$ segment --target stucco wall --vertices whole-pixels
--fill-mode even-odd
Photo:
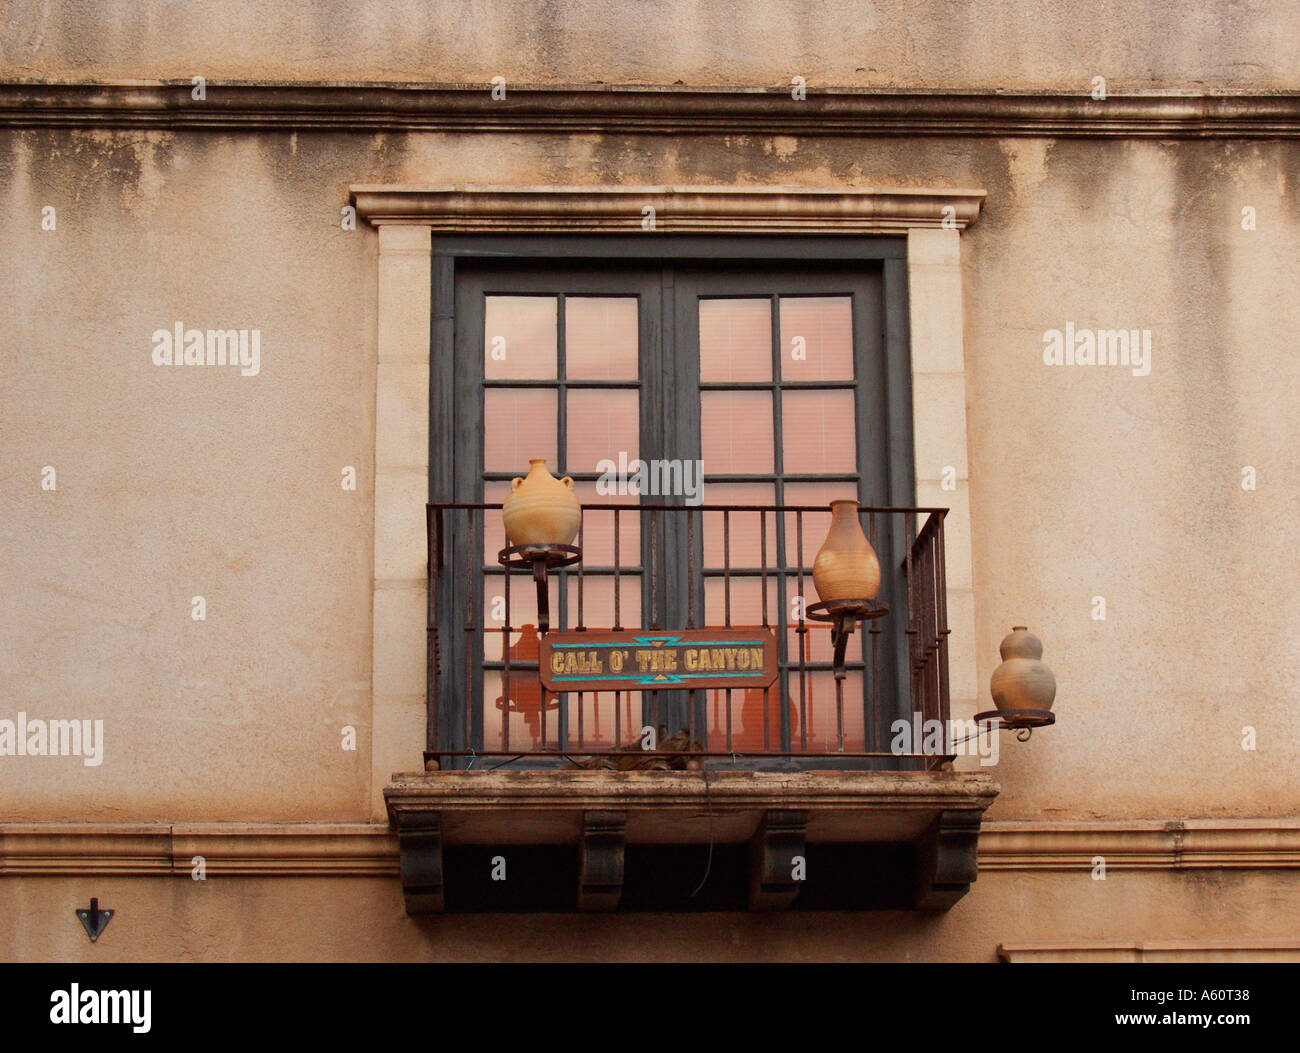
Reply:
[[[349,182],[655,183],[983,186],[990,193],[982,219],[963,236],[973,545],[981,680],[997,665],[997,643],[1013,622],[1039,631],[1059,680],[1059,724],[1022,745],[1005,738],[994,817],[1294,814],[1299,603],[1289,582],[1300,531],[1291,513],[1299,466],[1293,391],[1300,385],[1297,149],[1289,143],[698,138],[224,134],[6,130],[0,137],[0,275],[10,306],[0,345],[4,373],[2,610],[6,713],[105,719],[105,762],[9,757],[0,762],[4,819],[355,819],[367,816],[376,234],[339,228]],[[150,333],[176,323],[262,330],[261,373],[154,366]],[[1065,326],[1152,330],[1151,375],[1114,367],[1044,366],[1042,333]],[[341,727],[356,726],[360,749],[341,750]],[[43,466],[57,468],[58,491],[41,491]],[[1258,490],[1242,490],[1241,466],[1257,468]],[[42,206],[57,208],[57,230],[41,230]],[[357,467],[357,492],[341,489],[342,468]],[[1258,230],[1241,230],[1242,206],[1256,208]],[[1257,728],[1258,750],[1240,748],[1245,724]],[[206,621],[191,619],[194,595],[207,601]],[[1093,596],[1105,597],[1106,621],[1093,620]]]
[[[1112,92],[1172,87],[1188,90],[1295,89],[1300,86],[1300,46],[1293,4],[1266,1],[1078,4],[1065,0],[979,0],[975,2],[810,0],[556,0],[534,4],[497,0],[430,3],[414,0],[286,4],[273,0],[229,0],[214,8],[199,8],[174,0],[111,0],[93,5],[72,0],[13,0],[0,30],[0,76],[81,79],[200,76],[250,80],[359,80],[482,83],[501,75],[509,82],[781,85],[800,75],[809,83],[880,88],[1086,90],[1095,76],[1104,76]]]
[[[0,757],[0,822],[371,821],[371,662],[377,234],[339,227],[349,183],[666,184],[983,187],[983,216],[963,236],[967,420],[976,635],[980,680],[986,685],[1004,632],[1026,622],[1042,636],[1058,679],[1057,724],[1022,744],[1003,736],[994,819],[1281,817],[1299,813],[1300,600],[1296,597],[1300,280],[1297,141],[726,136],[41,130],[0,127],[0,716],[104,720],[104,760]],[[369,80],[451,83],[642,83],[779,87],[798,74],[816,87],[1087,91],[1097,75],[1111,91],[1300,90],[1300,41],[1288,3],[1143,4],[997,3],[548,3],[529,16],[515,3],[226,4],[214,20],[185,4],[16,0],[0,16],[0,79]],[[1073,857],[1065,870],[991,869],[950,914],[452,917],[418,922],[404,916],[398,877],[127,877],[11,876],[0,882],[0,958],[193,958],[992,959],[998,944],[1045,939],[1263,939],[1297,931],[1294,855],[1279,849],[1271,869],[1115,869],[1101,882]],[[151,333],[176,324],[261,330],[260,372],[154,366]],[[1065,327],[1152,330],[1151,372],[1042,364],[1043,333]],[[119,915],[93,949],[69,914],[93,894]],[[358,749],[342,750],[344,726],[356,728]],[[1242,489],[1242,467],[1257,470],[1257,489]],[[57,490],[42,490],[44,467],[57,471]],[[422,742],[403,746],[417,768]],[[1241,749],[1247,724],[1259,748]]]
[[[1292,881],[1285,871],[1244,876],[1226,872],[1112,874],[1104,883],[1083,872],[1069,876],[1047,873],[982,875],[973,892],[945,915],[890,911],[846,913],[569,915],[474,914],[412,919],[404,915],[397,879],[225,878],[96,879],[47,878],[0,882],[0,910],[11,923],[0,937],[0,952],[6,960],[113,961],[870,961],[995,961],[999,944],[1041,943],[1049,935],[1068,945],[1119,940],[1214,942],[1229,934],[1242,944],[1270,941],[1295,932],[1300,920]],[[70,903],[84,905],[92,892],[118,913],[94,946],[71,917]],[[1231,923],[1225,924],[1224,903],[1232,903]]]

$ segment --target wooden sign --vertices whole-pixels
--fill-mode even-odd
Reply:
[[[685,630],[661,632],[634,630],[619,632],[556,632],[545,635],[540,642],[539,666],[542,684],[552,692],[721,688],[764,688],[776,679],[778,668],[777,641],[770,628]]]

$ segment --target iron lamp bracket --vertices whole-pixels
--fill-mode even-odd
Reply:
[[[100,909],[97,898],[92,897],[89,908],[76,909],[75,914],[83,926],[91,942],[94,943],[104,931],[116,912],[111,909]]]
[[[498,563],[506,568],[531,569],[537,590],[538,635],[544,635],[550,629],[548,575],[550,569],[568,566],[578,563],[582,557],[581,550],[574,545],[548,544],[536,545],[509,546],[498,553]]]
[[[879,618],[888,614],[888,606],[873,599],[864,598],[823,601],[806,607],[805,614],[808,620],[832,623],[832,638],[834,649],[834,675],[836,680],[843,681],[846,675],[844,665],[848,639],[853,633],[857,622]]]
[[[1048,710],[1019,709],[1021,710],[994,710],[977,713],[974,718],[976,725],[988,723],[993,725],[995,730],[1015,730],[1019,741],[1028,741],[1034,728],[1048,726],[1055,723],[1055,714]]]

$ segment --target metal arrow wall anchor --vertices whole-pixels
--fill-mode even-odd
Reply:
[[[89,909],[76,909],[75,913],[85,929],[92,943],[96,942],[98,938],[104,931],[114,915],[115,911],[110,909],[100,909],[97,898],[92,897]]]

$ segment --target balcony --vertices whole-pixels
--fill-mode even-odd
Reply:
[[[988,774],[952,771],[951,735],[939,749],[925,749],[919,729],[950,724],[942,509],[862,507],[858,518],[882,565],[881,591],[870,604],[826,609],[813,589],[812,564],[831,520],[826,505],[586,504],[575,544],[563,552],[507,552],[499,504],[429,504],[428,710],[425,772],[395,775],[385,794],[401,842],[404,890],[411,913],[448,909],[689,909],[946,908],[970,887],[981,815],[998,791]],[[494,859],[503,862],[506,879],[490,880]]]

